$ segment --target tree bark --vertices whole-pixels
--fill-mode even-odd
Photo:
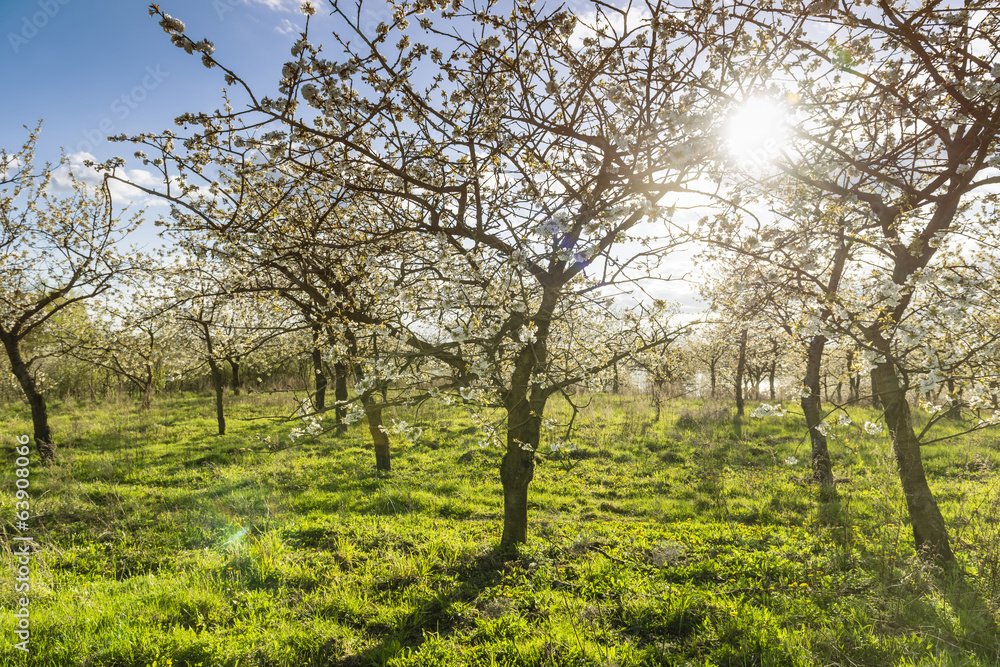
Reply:
[[[848,401],[852,404],[860,399],[860,393],[861,377],[855,372],[854,363],[855,353],[853,349],[848,349],[846,355],[846,363],[848,375]]]
[[[52,439],[47,414],[47,404],[43,394],[39,391],[27,365],[24,361],[18,345],[19,341],[9,336],[4,336],[3,341],[11,366],[12,371],[19,383],[31,410],[35,445],[40,457],[43,462],[53,462],[56,457],[56,447]]]
[[[716,396],[717,382],[717,374],[716,369],[718,361],[717,359],[711,361],[709,365],[710,373],[710,395],[713,400]]]
[[[218,435],[226,435],[226,424],[224,412],[224,385],[222,372],[214,358],[209,356],[208,361],[216,397],[216,412],[218,427]]]
[[[808,396],[801,397],[801,405],[810,437],[812,449],[811,456],[812,474],[813,480],[829,487],[834,484],[834,480],[826,436],[818,430],[821,420],[820,378],[823,353],[827,340],[822,334],[812,338],[807,348],[805,376],[803,382],[804,388],[808,390]]]
[[[894,364],[889,356],[885,355],[887,361],[877,364],[872,373],[875,394],[883,407],[885,419],[892,437],[893,449],[912,527],[916,550],[923,556],[944,564],[953,562],[954,558],[944,520],[927,482],[922,462],[919,442],[913,429],[910,408]]]
[[[150,410],[152,401],[153,385],[151,380],[142,386],[142,392],[141,407],[142,411],[146,411]]]
[[[877,383],[876,380],[876,372],[874,368],[870,373],[870,381],[872,389],[872,394],[871,401],[872,407],[877,409],[883,407],[880,398],[878,390],[876,388]]]
[[[240,376],[241,362],[239,357],[228,359],[232,372],[231,387],[234,395],[240,395],[241,380]]]
[[[324,370],[321,350],[317,348],[313,348],[311,356],[313,365],[315,384],[314,407],[317,412],[325,410],[326,391],[328,382]]]
[[[137,388],[140,398],[142,411],[148,411],[151,407],[155,381],[153,367],[147,362],[141,375],[133,375],[123,372],[123,375]]]
[[[534,468],[534,453],[539,441],[541,422],[540,414],[533,414],[527,395],[508,413],[508,431],[506,452],[501,464],[500,473],[504,496],[504,517],[501,544],[507,546],[525,542],[527,538],[527,524],[528,488],[533,478]]]
[[[737,414],[737,418],[743,418],[745,405],[743,390],[743,382],[746,369],[746,357],[748,334],[748,330],[745,328],[741,330],[739,348],[736,378],[735,383]]]
[[[547,361],[547,342],[552,318],[559,296],[557,289],[546,289],[537,313],[532,318],[536,325],[536,335],[524,343],[515,360],[509,388],[505,397],[508,429],[506,451],[499,471],[504,494],[504,516],[501,546],[511,546],[527,540],[527,524],[528,488],[533,478],[535,452],[539,445],[542,419],[548,394],[539,384],[532,382],[532,377],[539,368],[544,368]]]
[[[945,417],[951,420],[957,420],[961,419],[961,413],[959,401],[960,392],[956,392],[955,379],[950,377],[946,379],[948,391],[947,395],[949,402],[949,407],[945,415]]]
[[[334,363],[335,389],[335,396],[337,403],[335,410],[337,422],[337,433],[340,434],[346,433],[348,427],[343,422],[346,413],[345,402],[349,399],[348,388],[348,366],[343,362],[339,361]]]
[[[654,423],[659,423],[661,416],[662,393],[663,389],[664,381],[653,382],[652,399],[655,409]]]
[[[377,471],[387,472],[391,470],[390,446],[388,436],[382,421],[382,405],[371,399],[370,395],[366,395],[363,400],[370,433],[372,438]]]

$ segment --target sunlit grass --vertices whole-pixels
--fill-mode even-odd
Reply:
[[[807,438],[800,418],[746,419],[737,429],[728,404],[674,400],[657,421],[643,396],[581,396],[575,452],[551,452],[544,438],[530,497],[530,539],[516,553],[498,550],[502,501],[498,473],[501,452],[480,446],[463,412],[437,405],[390,415],[422,426],[416,443],[394,442],[393,473],[375,474],[365,427],[270,452],[260,438],[283,439],[292,426],[259,418],[291,412],[292,396],[251,396],[230,399],[230,434],[217,437],[206,396],[161,397],[148,414],[123,401],[102,406],[64,405],[54,411],[53,427],[63,446],[58,464],[32,468],[33,532],[42,550],[32,569],[32,665],[632,665],[997,664],[998,640],[990,625],[1000,607],[1000,490],[995,479],[1000,454],[994,434],[985,433],[924,449],[928,471],[968,579],[960,585],[917,560],[886,434],[872,436],[855,427],[838,430],[831,444],[839,492],[836,500],[822,503],[809,479]],[[25,409],[13,405],[0,412],[0,428],[13,435],[29,428]],[[1,473],[3,512],[12,512],[12,466]],[[557,422],[568,420],[568,406],[555,404],[546,416]],[[1,644],[0,664],[22,659],[8,643]],[[855,425],[876,417],[874,410],[851,410]],[[15,592],[0,588],[0,604],[11,609]],[[4,615],[0,632],[12,637],[11,617]]]

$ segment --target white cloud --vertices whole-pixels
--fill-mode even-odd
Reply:
[[[289,12],[294,11],[297,7],[296,0],[244,0],[245,4],[262,6],[273,11],[285,11]]]
[[[302,30],[298,26],[287,19],[282,19],[281,23],[277,26],[275,28],[276,31],[283,35],[287,35]]]
[[[16,171],[21,165],[21,161],[17,155],[8,155],[6,158],[6,163],[0,166],[0,181],[4,181],[13,176]]]
[[[131,210],[158,208],[168,209],[169,204],[166,200],[158,196],[146,194],[127,184],[115,181],[111,183],[111,191],[117,206],[126,206]],[[153,190],[163,190],[163,181],[162,176],[145,169],[129,169],[124,172],[123,176],[136,185]]]
[[[102,183],[104,177],[94,169],[83,165],[86,160],[96,161],[93,155],[87,152],[76,152],[68,155],[68,164],[63,164],[54,169],[51,186],[54,193],[67,194],[72,190],[71,174],[79,181],[95,187]],[[127,208],[133,211],[158,207],[165,208],[169,205],[162,198],[142,192],[128,184],[113,180],[108,184],[117,209]],[[162,189],[163,181],[160,175],[145,169],[125,169],[118,174],[137,185],[153,190]]]
[[[597,38],[597,29],[601,28],[610,35],[621,35],[626,29],[633,30],[638,26],[649,23],[651,16],[647,8],[630,6],[620,12],[609,9],[601,13],[593,10],[576,12],[577,23],[569,39],[570,46],[578,50],[584,48],[583,43],[585,38]],[[604,42],[608,42],[607,37]]]
[[[72,189],[71,173],[79,181],[94,186],[98,185],[103,178],[93,169],[83,165],[84,161],[96,161],[94,155],[88,152],[78,152],[67,155],[68,164],[61,164],[52,171],[52,185],[55,192],[66,193]]]

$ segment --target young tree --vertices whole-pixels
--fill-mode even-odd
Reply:
[[[696,330],[694,339],[690,342],[689,353],[698,361],[702,363],[704,368],[708,371],[709,391],[710,398],[716,398],[717,387],[722,366],[726,357],[731,351],[731,341],[726,334],[725,328],[718,323],[710,322],[699,326]]]
[[[690,323],[682,328],[672,321],[677,309],[664,309],[660,316],[647,318],[636,347],[643,347],[643,340],[658,340],[665,341],[643,352],[632,356],[632,364],[646,376],[655,410],[654,423],[660,420],[664,392],[667,385],[684,382],[690,374],[690,369],[684,358],[682,347],[683,339],[697,323]]]
[[[57,454],[49,425],[46,400],[31,371],[37,357],[24,357],[22,345],[27,338],[47,325],[59,313],[109,290],[117,279],[133,267],[132,260],[118,251],[116,243],[137,225],[138,216],[125,219],[113,209],[111,194],[106,186],[94,188],[76,179],[64,159],[57,168],[47,164],[36,172],[34,162],[37,130],[15,154],[0,151],[0,264],[0,337],[13,373],[31,409],[35,442],[43,461],[52,461]]]
[[[773,167],[802,186],[786,198],[790,207],[806,208],[818,199],[834,199],[845,209],[850,225],[845,234],[866,247],[867,283],[861,293],[837,300],[837,319],[863,342],[872,365],[872,382],[893,440],[893,448],[918,551],[928,557],[947,564],[954,560],[945,523],[927,481],[908,400],[907,348],[896,338],[918,291],[920,275],[935,263],[939,250],[949,239],[970,231],[968,212],[987,187],[1000,181],[994,171],[1000,122],[1000,70],[997,66],[1000,19],[991,2],[972,0],[957,10],[935,1],[916,6],[905,2],[884,0],[871,7],[835,2],[795,3],[779,10],[742,4],[738,13],[759,25],[759,43],[769,53],[766,64],[756,55],[730,63],[767,81],[758,94],[777,95],[794,101],[797,119],[791,127],[792,143],[774,153]],[[817,325],[814,332],[825,335],[837,327]]]
[[[202,129],[186,139],[185,177],[193,178],[217,156],[243,146],[268,157],[271,170],[300,171],[318,183],[348,189],[360,210],[380,213],[351,220],[358,240],[405,238],[416,241],[392,266],[423,281],[409,302],[434,305],[419,309],[419,318],[385,298],[373,323],[386,327],[417,354],[441,361],[469,393],[481,381],[508,416],[501,476],[504,493],[504,545],[526,540],[527,499],[546,401],[552,395],[634,352],[610,347],[597,367],[563,366],[551,353],[562,322],[579,312],[601,286],[630,280],[657,262],[656,243],[632,257],[622,248],[646,218],[661,219],[659,235],[670,217],[660,203],[697,176],[708,116],[703,88],[717,83],[722,72],[712,67],[708,44],[732,46],[727,27],[709,10],[657,2],[632,12],[601,4],[592,23],[586,25],[565,10],[549,11],[523,6],[511,15],[483,12],[473,5],[394,4],[392,22],[366,34],[336,2],[330,6],[354,34],[340,43],[344,62],[327,61],[306,34],[295,45],[276,99],[259,97],[213,57],[211,43],[186,38],[182,23],[151,7],[178,46],[201,53],[205,65],[222,67],[229,83],[244,87],[249,109],[181,117]],[[165,163],[175,156],[172,135],[134,137],[155,148]],[[445,326],[450,338],[427,341],[420,317]],[[242,130],[270,125],[273,131],[248,136]],[[269,244],[267,251],[278,255],[283,236]],[[192,191],[182,180],[178,200]],[[406,289],[387,297],[406,299]]]
[[[233,265],[222,266],[209,260],[196,258],[185,265],[175,267],[171,273],[174,290],[174,315],[188,335],[200,342],[201,348],[195,358],[208,367],[215,395],[215,408],[219,435],[226,434],[225,405],[225,388],[223,363],[242,360],[272,344],[278,339],[305,327],[295,316],[296,312],[279,307],[285,302],[264,298],[260,292],[240,293],[237,288],[244,283],[239,274],[241,267]]]
[[[99,325],[98,330],[83,338],[73,354],[90,363],[108,370],[132,385],[138,391],[142,410],[151,408],[154,392],[163,388],[168,374],[178,371],[184,366],[184,345],[180,338],[176,319],[168,310],[171,301],[156,273],[143,271],[135,276],[138,280],[129,282],[123,289],[109,292],[101,302],[93,304],[92,313]]]
[[[800,402],[811,442],[813,479],[826,487],[832,487],[834,480],[822,405],[821,379],[827,336],[814,330],[813,322],[830,323],[834,314],[833,305],[844,277],[854,242],[846,237],[844,217],[835,206],[816,205],[798,215],[781,216],[782,209],[773,205],[774,220],[755,219],[753,224],[738,224],[742,217],[742,210],[728,210],[716,217],[705,236],[712,241],[706,254],[729,267],[737,284],[723,283],[712,291],[724,294],[734,292],[754,294],[757,308],[766,320],[780,328],[802,348],[805,359],[800,395]],[[765,189],[762,196],[765,200],[770,195]]]

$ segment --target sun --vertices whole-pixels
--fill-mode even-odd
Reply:
[[[725,143],[727,152],[739,162],[764,166],[772,162],[786,147],[789,139],[788,122],[789,109],[785,103],[761,98],[751,98],[732,111],[725,125]]]

